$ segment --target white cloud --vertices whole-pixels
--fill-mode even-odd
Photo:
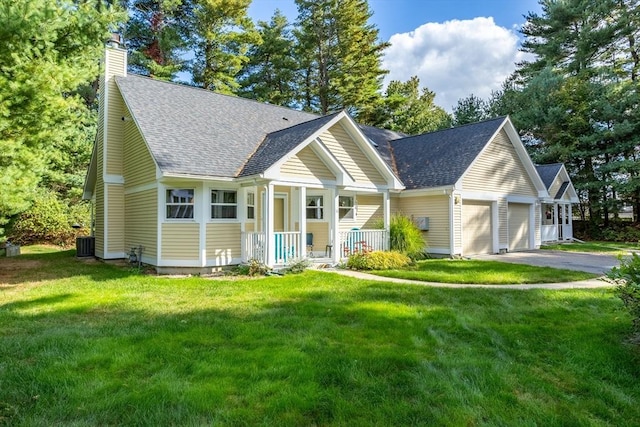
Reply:
[[[420,78],[421,85],[436,93],[435,103],[450,111],[457,103],[458,99],[466,97],[472,93],[484,99],[488,98],[492,90],[497,90],[508,75],[514,71],[516,62],[522,61],[527,55],[518,51],[519,40],[515,29],[509,29],[496,25],[492,17],[478,17],[471,20],[453,20],[442,23],[427,23],[408,33],[396,34],[389,39],[391,46],[387,49],[382,65],[390,71],[384,82],[395,80],[405,81],[415,74]]]

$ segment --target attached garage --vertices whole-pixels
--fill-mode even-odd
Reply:
[[[530,224],[530,204],[516,203],[508,203],[508,219],[509,241],[509,251],[514,251],[530,249],[530,235],[531,231]]]
[[[492,217],[491,210],[491,202],[468,200],[463,200],[462,207],[463,252],[463,255],[469,255],[487,253],[493,253],[493,248]]]

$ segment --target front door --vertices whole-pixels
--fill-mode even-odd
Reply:
[[[274,199],[274,232],[282,232],[286,231],[285,228],[285,210],[286,206],[284,197],[277,197],[277,195]]]

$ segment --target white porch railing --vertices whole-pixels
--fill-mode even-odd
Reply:
[[[389,249],[389,235],[387,230],[351,230],[347,232],[340,232],[339,235],[340,240],[339,251],[340,257],[348,257],[350,254],[365,251],[385,251]]]
[[[246,262],[252,259],[256,259],[263,263],[266,263],[266,233],[260,232],[242,232],[242,261]]]
[[[340,258],[348,257],[350,254],[363,251],[389,250],[389,235],[387,230],[353,230],[339,233],[340,244],[337,249]],[[293,259],[298,259],[306,256],[306,245],[302,245],[301,232],[275,232],[274,237],[274,260],[276,265],[285,264]],[[267,256],[267,243],[266,232],[242,232],[242,260],[246,262],[252,259],[256,259],[264,263],[268,263]]]
[[[276,232],[274,235],[274,254],[275,264],[286,264],[289,260],[300,258],[304,252],[300,252],[306,249],[301,247],[300,232]],[[267,264],[267,240],[265,232],[244,232],[242,235],[242,259],[244,262],[255,259]]]
[[[552,242],[557,241],[557,225],[542,225],[541,228],[541,234],[542,242]]]
[[[300,232],[274,232],[275,248],[275,264],[284,264],[293,259],[299,259],[304,252],[301,252],[300,241]]]

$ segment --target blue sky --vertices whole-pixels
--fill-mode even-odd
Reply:
[[[437,104],[450,111],[459,98],[465,97],[472,93],[486,99],[493,90],[499,89],[502,82],[515,68],[515,62],[528,58],[518,50],[521,39],[517,29],[525,22],[524,16],[530,11],[541,12],[537,0],[368,0],[374,14],[371,20],[380,31],[380,38],[393,44],[386,52],[383,64],[390,72],[385,80],[406,80],[415,74],[419,77],[422,85],[435,92]],[[275,10],[280,9],[292,22],[297,17],[297,10],[293,0],[253,0],[248,13],[255,20],[269,20]]]

